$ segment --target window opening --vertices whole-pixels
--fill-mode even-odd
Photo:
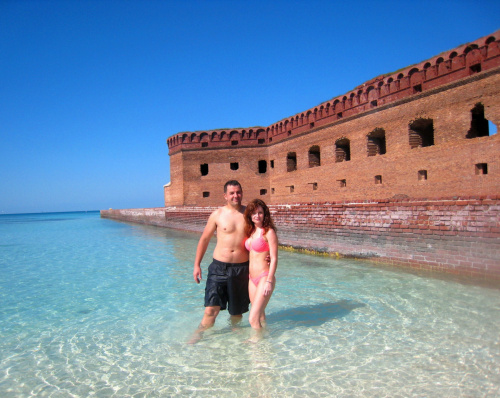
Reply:
[[[488,173],[488,168],[486,163],[480,163],[475,165],[475,174],[478,175],[487,175]]]
[[[321,165],[320,158],[320,150],[319,146],[312,146],[309,150],[309,167],[317,167]]]
[[[311,185],[313,190],[317,190],[318,189],[318,185],[317,182],[312,182],[314,183],[309,183],[307,184]]]
[[[376,107],[378,103],[377,100],[374,100],[370,102],[371,106],[372,107]]]
[[[471,123],[470,128],[466,136],[468,139],[480,137],[489,136],[490,134],[489,129],[490,125],[489,121],[485,118],[484,113],[484,108],[483,104],[479,103],[474,106],[474,107],[471,111]]]
[[[297,168],[297,164],[296,153],[294,152],[289,152],[287,156],[287,172],[295,171]]]
[[[342,118],[343,114],[342,116],[342,112],[338,112],[340,113],[337,113],[337,117],[338,119]]]
[[[258,171],[261,175],[262,174],[267,172],[267,161],[265,160],[259,160],[258,163]]]
[[[481,72],[481,64],[479,63],[474,65],[473,65],[469,67],[470,74],[473,74]]]
[[[266,195],[267,193],[267,189],[260,189],[260,195]]]
[[[339,184],[340,189],[341,188],[345,188],[347,184],[346,183],[346,179],[340,179],[342,180],[337,180]]]
[[[433,119],[418,119],[409,124],[409,140],[410,148],[413,149],[419,147],[426,147],[434,145],[434,136]]]
[[[209,164],[201,164],[200,167],[200,171],[202,176],[203,176],[207,175],[209,170],[208,165]]]
[[[271,188],[271,194],[274,194],[275,192],[275,188]]]
[[[422,85],[420,84],[413,86],[413,91],[414,95],[415,93],[419,93],[422,92]]]
[[[233,170],[238,170],[239,168],[239,163],[237,162],[233,162],[235,163],[230,163],[230,169]]]
[[[292,184],[291,186],[287,186],[285,187],[289,188],[289,192],[292,193],[294,192],[294,187]]]
[[[270,167],[273,168],[274,168],[274,160],[271,160],[270,163]]]
[[[350,142],[349,140],[345,138],[340,140],[336,142],[336,148],[335,152],[336,156],[336,162],[350,161]]]
[[[261,145],[261,144],[265,144],[265,139],[258,139],[258,144]]]
[[[419,181],[423,181],[427,180],[427,170],[419,170],[418,173],[418,179]]]
[[[206,191],[204,191],[203,194],[203,198],[208,198],[210,196],[210,192]]]
[[[314,122],[311,122],[310,124],[310,128],[313,128],[314,126]]]
[[[377,128],[369,133],[367,137],[367,150],[368,156],[382,155],[386,153],[386,147],[385,130],[381,128]]]
[[[376,175],[375,178],[375,184],[382,184],[382,176],[380,175]]]
[[[202,147],[208,147],[208,142],[202,142]]]
[[[234,146],[238,145],[238,141],[231,141],[231,145]]]

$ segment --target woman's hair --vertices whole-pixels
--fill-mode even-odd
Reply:
[[[245,235],[249,238],[254,231],[255,226],[251,218],[253,213],[255,212],[258,207],[262,207],[264,214],[263,225],[262,225],[265,235],[270,228],[276,231],[276,228],[271,217],[270,211],[265,202],[259,199],[254,199],[247,205],[244,213],[245,223]]]

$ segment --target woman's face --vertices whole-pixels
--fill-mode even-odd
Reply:
[[[258,206],[252,213],[251,215],[251,219],[254,224],[259,227],[263,225],[262,224],[264,220],[264,212],[261,206]]]

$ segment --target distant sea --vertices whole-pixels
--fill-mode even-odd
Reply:
[[[268,331],[257,341],[245,315],[240,326],[232,327],[225,312],[221,313],[215,326],[195,345],[187,344],[203,313],[204,283],[197,285],[192,281],[192,269],[198,234],[124,223],[100,218],[97,212],[0,215],[0,397],[301,397],[500,397],[500,290],[376,267],[364,262],[326,258],[280,251],[276,290],[268,307]],[[214,247],[211,243],[203,264],[204,277]]]

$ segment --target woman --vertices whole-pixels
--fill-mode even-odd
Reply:
[[[271,217],[269,209],[263,201],[259,199],[255,199],[248,204],[244,213],[245,223],[245,233],[247,237],[245,241],[245,246],[249,252],[249,295],[251,303],[251,307],[249,317],[249,321],[253,329],[260,329],[265,326],[265,309],[272,295],[276,281],[275,274],[277,267],[277,263],[278,241],[275,227]],[[265,259],[268,255],[271,257],[269,262]]]

